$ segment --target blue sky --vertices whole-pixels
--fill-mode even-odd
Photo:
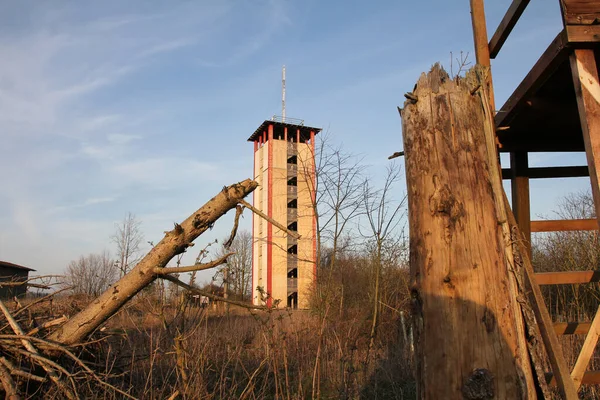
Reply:
[[[469,1],[226,1],[157,1],[49,2],[0,0],[0,183],[0,259],[30,266],[42,273],[59,272],[78,255],[112,248],[109,239],[116,223],[130,210],[141,220],[146,240],[158,241],[173,222],[182,220],[226,185],[251,177],[252,145],[245,140],[263,120],[280,113],[280,76],[283,63],[287,68],[287,114],[328,130],[333,140],[352,152],[362,154],[374,175],[383,174],[388,155],[402,148],[400,120],[395,107],[404,103],[403,93],[412,89],[420,73],[439,60],[449,69],[450,53],[469,52],[473,61]],[[532,2],[493,66],[497,104],[502,104],[561,28],[558,2]],[[557,200],[567,193],[589,187],[587,178],[532,183],[533,214],[549,215]],[[582,155],[544,155],[531,156],[530,165],[584,164]],[[491,35],[511,1],[487,1],[488,29]],[[198,246],[227,234],[232,216],[228,217],[200,239]],[[242,226],[249,227],[248,215]]]

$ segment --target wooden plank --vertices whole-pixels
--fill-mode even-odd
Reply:
[[[585,177],[589,176],[588,166],[565,166],[563,167],[538,167],[528,168],[525,175],[532,179],[559,178],[581,177]],[[503,179],[511,179],[512,175],[511,169],[505,167],[502,171]]]
[[[566,28],[567,39],[569,43],[578,44],[595,43],[600,42],[600,25],[567,25]]]
[[[525,246],[530,256],[531,254],[531,226],[530,203],[530,197],[529,178],[527,177],[528,163],[528,156],[526,152],[510,153],[512,175],[511,182],[512,208],[518,225],[525,239]]]
[[[581,385],[583,376],[589,364],[589,362],[597,344],[600,331],[600,306],[592,321],[590,328],[576,362],[571,374],[571,375],[577,390]]]
[[[561,272],[551,272],[535,273],[535,279],[538,285],[546,285],[569,284],[580,284],[598,282],[600,281],[600,271],[565,271]]]
[[[543,232],[566,231],[591,231],[598,230],[598,223],[596,219],[579,219],[575,220],[539,220],[531,222],[531,232]]]
[[[587,371],[584,375],[582,380],[582,384],[600,384],[600,371]],[[546,373],[546,378],[549,385],[551,385],[555,386],[556,382],[553,377],[553,373],[548,373],[547,375]]]
[[[566,37],[566,33],[563,31],[556,37],[517,88],[502,107],[495,117],[495,121],[496,127],[503,127],[510,126],[510,122],[513,116],[521,107],[525,106],[526,100],[534,94],[546,81],[558,67],[568,56],[568,42]]]
[[[489,98],[489,103],[492,110],[495,110],[495,105],[491,67],[490,55],[484,7],[484,0],[470,0],[472,23],[476,61],[480,65],[489,68],[486,78],[486,88]]]
[[[563,19],[564,26],[571,24],[578,25],[589,25],[598,23],[600,20],[600,0],[560,0]]]
[[[489,52],[492,59],[496,57],[518,20],[523,13],[530,0],[513,0],[510,6],[491,39],[489,45]]]
[[[533,269],[529,255],[527,253],[522,241],[517,239],[516,244],[522,256],[523,267],[525,278],[530,290],[529,296],[531,307],[538,323],[538,327],[553,371],[558,380],[557,384],[564,399],[573,400],[578,398],[573,381],[570,376],[558,338],[553,328],[553,324],[545,303]],[[518,228],[513,213],[509,211],[507,217],[511,226]],[[504,201],[508,208],[508,199],[504,193]],[[517,228],[518,236],[520,233]]]
[[[587,159],[597,219],[600,220],[600,194],[599,183],[600,161],[600,88],[598,76],[598,69],[596,64],[594,51],[590,49],[576,49],[570,57],[571,66],[579,113]]]
[[[568,323],[554,323],[554,330],[557,335],[577,335],[586,334],[589,330],[591,323],[589,322],[570,322]]]

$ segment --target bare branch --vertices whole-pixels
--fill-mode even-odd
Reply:
[[[226,254],[218,259],[208,263],[200,264],[196,264],[191,266],[183,267],[174,267],[170,268],[166,267],[162,268],[155,268],[155,272],[161,276],[169,274],[180,273],[191,272],[209,269],[213,268],[226,262],[228,257],[234,254],[234,251]]]
[[[224,247],[229,248],[233,242],[235,238],[237,231],[239,223],[239,219],[243,212],[244,208],[245,207],[243,207],[239,205],[237,206],[236,207],[236,213],[234,221],[234,225],[231,232],[229,239],[225,242]]]
[[[239,203],[243,205],[247,208],[261,217],[274,225],[281,230],[286,232],[289,235],[299,240],[301,237],[298,233],[290,230],[286,227],[281,224],[252,206],[249,203],[242,199]]]
[[[220,301],[238,306],[249,309],[258,309],[265,310],[269,308],[265,306],[250,305],[252,304],[239,301],[232,300],[226,299],[222,297],[214,295],[210,293],[189,285],[183,282],[176,278],[169,275],[161,276],[164,279],[174,283],[179,286],[193,293],[208,297],[213,300]]]

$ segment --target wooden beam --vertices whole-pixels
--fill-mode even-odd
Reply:
[[[539,220],[531,222],[531,232],[543,232],[566,231],[591,231],[598,230],[598,223],[596,219],[579,219],[575,220]]]
[[[582,381],[583,384],[600,384],[600,371],[587,371],[584,375]],[[556,386],[556,382],[553,377],[553,373],[548,373],[547,375],[546,373],[546,378],[549,385]]]
[[[594,50],[588,49],[576,49],[570,57],[571,67],[580,119],[583,135],[595,207],[596,215],[600,221],[600,194],[599,183],[600,163],[600,88]]]
[[[570,322],[568,323],[554,323],[554,329],[557,335],[577,335],[586,334],[589,330],[591,323],[589,322]]]
[[[513,116],[519,109],[525,105],[525,100],[535,93],[555,71],[562,62],[567,58],[568,54],[567,48],[568,42],[566,37],[566,33],[563,31],[556,37],[517,88],[502,107],[495,117],[496,127],[501,127],[510,126],[510,122]]]
[[[600,282],[600,271],[565,271],[563,272],[551,272],[535,273],[535,279],[538,285],[547,285],[570,284],[582,284],[587,283]]]
[[[530,179],[559,178],[584,177],[589,177],[588,166],[564,166],[562,167],[535,167],[527,169],[526,174]],[[511,169],[505,167],[502,171],[503,179],[511,179],[512,175]]]
[[[560,0],[564,26],[572,24],[577,25],[589,25],[596,24],[600,18],[600,0]]]
[[[528,163],[528,156],[526,152],[510,153],[512,175],[511,180],[512,207],[516,220],[525,240],[525,246],[530,256],[531,254],[531,226],[530,203],[530,199],[529,178],[527,177]]]
[[[600,42],[600,25],[567,25],[566,28],[567,39],[569,43],[578,44],[595,43]]]
[[[583,376],[589,364],[590,359],[596,347],[600,331],[600,307],[599,307],[591,324],[590,328],[576,362],[571,374],[571,375],[577,390],[581,385]]]
[[[522,255],[522,259],[524,275],[529,289],[529,297],[532,310],[538,323],[537,326],[540,332],[548,357],[552,369],[558,378],[558,386],[564,399],[571,400],[577,399],[577,392],[574,387],[574,384],[570,376],[564,356],[557,336],[554,331],[552,321],[534,272],[529,255],[526,251],[522,241],[517,240],[515,243],[517,247]],[[507,216],[510,226],[517,228],[517,234],[521,235],[518,229],[515,218],[512,212],[508,212]],[[504,193],[504,201],[508,209],[508,199]]]
[[[513,0],[510,6],[491,39],[489,45],[489,52],[492,59],[496,57],[518,20],[523,13],[530,0]]]
[[[495,112],[495,104],[493,87],[491,69],[490,53],[489,49],[484,4],[484,0],[470,0],[473,34],[476,59],[477,64],[487,67],[489,70],[486,79],[487,92],[489,96],[489,104],[493,112]]]

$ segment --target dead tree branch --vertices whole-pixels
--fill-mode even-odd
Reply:
[[[203,270],[210,269],[227,262],[227,258],[236,253],[230,252],[216,260],[212,261],[208,263],[196,264],[191,266],[179,267],[173,267],[155,268],[155,273],[156,273],[162,276],[169,274],[181,273],[198,271]]]
[[[234,221],[234,224],[229,238],[224,244],[225,248],[229,248],[233,242],[235,238],[239,224],[239,219],[243,212],[244,209],[245,208],[240,205],[236,206],[236,213]]]
[[[265,310],[268,308],[264,306],[257,306],[244,302],[227,299],[219,296],[214,295],[210,293],[189,285],[170,275],[165,275],[163,278],[189,291],[189,292],[205,296],[213,300],[220,301],[238,306],[249,309],[256,309]]]
[[[298,233],[290,230],[275,220],[263,213],[259,210],[255,208],[243,199],[238,203],[241,204],[264,219],[271,223],[279,229],[285,232],[289,235],[299,240],[301,237]]]
[[[213,226],[216,220],[238,204],[257,187],[257,183],[249,179],[225,188],[219,193],[174,229],[166,233],[165,237],[127,274],[108,289],[88,306],[73,317],[49,336],[50,340],[69,345],[82,341],[115,313],[135,295],[154,281],[159,276],[165,277],[169,275],[157,274],[157,268],[164,268],[173,257],[184,252],[198,236]]]

